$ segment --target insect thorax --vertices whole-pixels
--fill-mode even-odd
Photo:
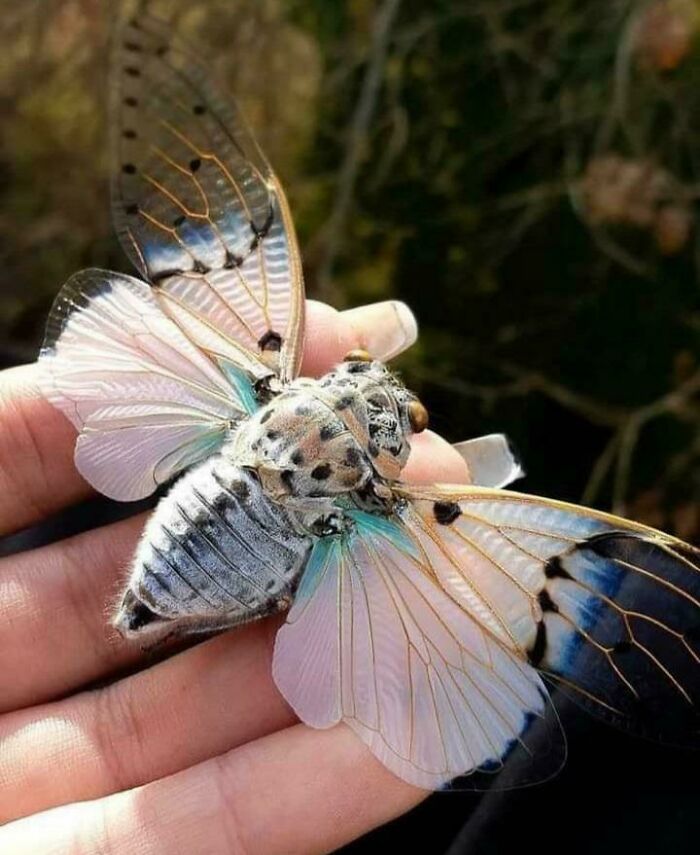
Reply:
[[[250,466],[256,470],[267,493],[276,500],[333,498],[341,494],[364,490],[368,486],[397,478],[408,457],[410,426],[407,407],[415,398],[380,362],[352,362],[342,364],[319,380],[301,379],[295,381],[239,428],[223,452],[238,465]]]

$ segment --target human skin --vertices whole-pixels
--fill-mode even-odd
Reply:
[[[261,855],[328,852],[408,810],[427,795],[388,772],[345,724],[321,732],[299,723],[271,680],[271,656],[275,633],[283,618],[268,619],[224,633],[151,665],[136,643],[124,641],[109,626],[108,615],[124,581],[145,516],[141,514],[43,547],[0,559],[0,825],[0,851],[5,855],[196,855],[242,853]],[[93,493],[73,467],[74,428],[38,393],[36,364],[0,372],[0,537],[34,524]],[[364,346],[377,356],[409,347],[415,337],[390,302],[341,313],[309,301],[303,374],[315,376],[326,372],[350,350]],[[414,438],[412,454],[402,477],[410,482],[466,481],[466,465],[448,443],[428,431]]]

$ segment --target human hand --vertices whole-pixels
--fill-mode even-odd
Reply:
[[[268,619],[224,633],[148,667],[139,646],[125,641],[110,629],[107,616],[123,581],[145,518],[141,514],[50,545],[0,559],[0,824],[0,851],[5,855],[118,853],[122,855],[178,855],[182,853],[255,853],[259,855],[328,852],[407,810],[428,795],[392,776],[344,724],[322,732],[299,723],[272,682],[271,659],[274,636],[284,617]],[[73,465],[74,430],[67,420],[38,395],[36,364],[0,373],[0,536],[19,530],[92,495]],[[342,313],[310,301],[303,374],[320,375],[358,346],[386,359],[411,345],[416,326],[390,302]],[[468,474],[462,458],[444,441],[428,431],[414,438],[414,448],[403,477],[413,481],[464,481]]]

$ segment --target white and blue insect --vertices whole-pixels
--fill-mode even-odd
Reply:
[[[419,787],[436,788],[460,775],[498,767],[513,746],[525,740],[530,722],[546,719],[548,696],[542,674],[611,721],[680,743],[697,741],[700,661],[700,551],[658,531],[601,513],[500,489],[520,473],[502,437],[485,437],[462,446],[474,477],[471,485],[415,486],[400,480],[413,434],[427,427],[426,409],[385,366],[359,351],[320,380],[298,378],[304,325],[304,287],[293,226],[281,185],[232,104],[213,87],[199,63],[159,22],[144,16],[127,24],[120,35],[113,114],[117,160],[113,180],[114,217],[122,243],[143,279],[97,269],[78,273],[61,291],[52,310],[42,357],[45,394],[78,428],[75,465],[96,490],[121,501],[141,499],[177,478],[147,523],[114,624],[126,636],[148,639],[221,630],[289,607],[286,622],[277,634],[273,664],[274,680],[301,720],[320,729],[345,721],[392,772]]]

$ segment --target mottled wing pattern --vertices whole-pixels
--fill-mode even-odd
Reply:
[[[138,269],[153,285],[157,301],[197,345],[218,357],[236,361],[240,347],[259,358],[286,381],[297,375],[302,349],[304,292],[300,259],[290,214],[282,187],[259,149],[235,105],[216,90],[199,60],[175,39],[165,24],[144,14],[127,23],[120,32],[115,55],[113,106],[114,144],[113,215],[121,242]]]
[[[399,514],[438,576],[442,588],[497,638],[511,647],[593,712],[629,729],[679,744],[700,742],[700,551],[669,536],[612,516],[558,502],[503,491],[440,485],[434,488],[402,487],[400,491],[408,501]]]
[[[134,500],[146,496],[181,470],[206,457],[222,443],[232,423],[258,407],[248,375],[254,375],[256,364],[218,365],[193,344],[173,320],[164,314],[149,285],[126,275],[88,269],[73,276],[58,295],[51,312],[41,358],[44,396],[68,416],[80,433],[75,450],[76,467],[97,490],[118,500]]]
[[[422,788],[437,788],[456,777],[478,769],[496,769],[534,719],[543,719],[547,708],[547,694],[536,671],[485,628],[477,615],[457,604],[440,586],[434,570],[409,532],[397,522],[358,511],[349,513],[353,526],[342,534],[324,537],[315,544],[286,624],[278,631],[272,668],[277,685],[302,720],[313,727],[328,727],[344,720],[356,731],[382,763],[403,779]]]

